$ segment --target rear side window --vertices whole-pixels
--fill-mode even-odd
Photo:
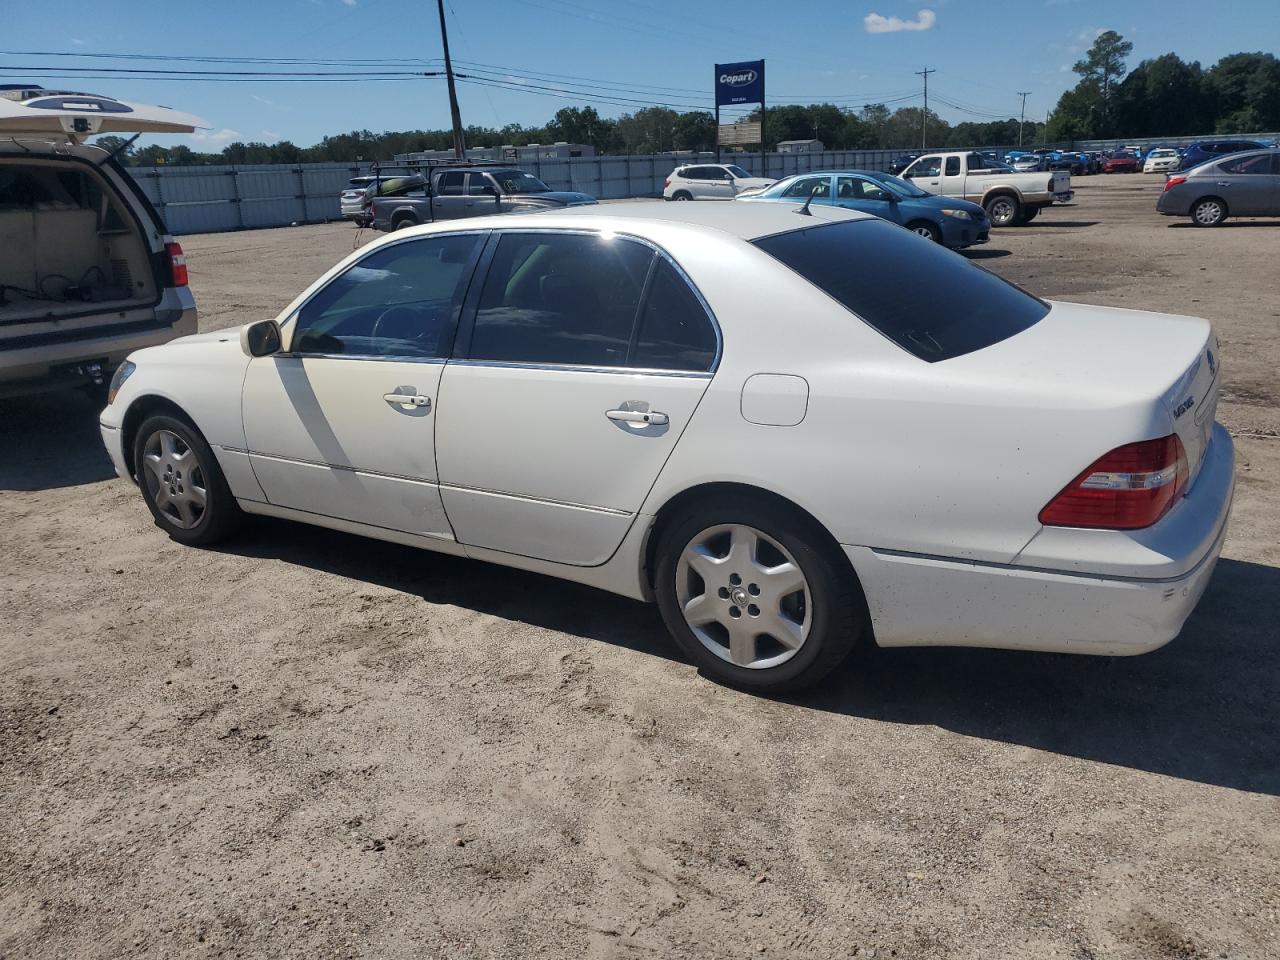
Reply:
[[[625,366],[644,284],[654,252],[649,247],[620,238],[605,239],[595,235],[510,233],[502,236],[487,274],[475,319],[470,352],[471,359],[605,367]]]
[[[639,326],[630,366],[668,370],[707,371],[711,369],[716,351],[716,334],[710,318],[697,297],[676,269],[665,258],[659,258],[651,280]]]
[[[1219,170],[1227,174],[1260,175],[1269,175],[1271,171],[1271,157],[1266,154],[1256,154],[1256,155],[1237,157],[1223,161],[1218,166]]]
[[[753,243],[804,277],[889,339],[923,361],[937,362],[979,350],[1029,329],[1049,312],[1047,304],[961,257],[888,222],[870,219],[812,227],[758,239]]]
[[[448,172],[441,175],[439,181],[439,192],[441,196],[462,195],[463,193],[465,174],[461,172]]]
[[[960,173],[960,159],[954,156],[946,158],[945,176],[958,176]]]

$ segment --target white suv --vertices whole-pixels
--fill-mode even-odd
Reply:
[[[170,109],[125,102],[102,96],[43,89],[28,85],[0,86],[0,286],[0,397],[18,396],[66,386],[85,386],[104,394],[112,371],[132,351],[196,332],[196,307],[189,288],[184,253],[135,181],[106,150],[82,142],[94,134],[190,132],[203,121]]]
[[[738,195],[750,190],[758,190],[772,185],[775,181],[768,178],[755,177],[741,167],[730,164],[697,164],[677,167],[665,181],[663,195],[665,199],[681,201],[696,200],[732,200]]]

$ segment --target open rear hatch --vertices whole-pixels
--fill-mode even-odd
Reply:
[[[136,312],[154,307],[169,280],[162,226],[128,198],[121,172],[105,152],[78,144],[82,137],[108,133],[188,133],[204,123],[198,118],[163,107],[131,103],[93,94],[48,90],[28,85],[0,88],[0,348],[22,346],[50,336],[81,336],[92,326],[145,318]]]
[[[200,118],[165,107],[129,102],[94,94],[46,89],[30,85],[9,85],[0,88],[0,136],[61,136],[74,141],[86,136],[128,133],[191,133],[198,127],[208,126]]]

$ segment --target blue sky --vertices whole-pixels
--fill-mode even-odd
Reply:
[[[608,82],[613,97],[691,106],[709,102],[713,63],[765,58],[770,103],[827,100],[853,106],[913,96],[919,92],[921,67],[931,66],[930,92],[960,107],[930,103],[950,122],[1017,115],[1020,90],[1029,91],[1027,117],[1041,119],[1076,78],[1069,68],[1101,29],[1116,29],[1135,44],[1130,64],[1170,51],[1208,65],[1227,52],[1280,49],[1280,11],[1275,0],[1219,0],[1208,15],[1187,0],[944,0],[930,4],[900,0],[730,0],[699,4],[678,0],[452,0],[446,5],[454,60],[485,64],[489,75],[522,86],[575,84],[584,91],[565,98],[461,82],[459,92],[464,124],[542,123],[561,106],[590,104]],[[57,0],[56,18],[43,3],[6,4],[5,51],[378,60],[441,57],[435,6],[430,0],[168,0]],[[159,137],[155,141],[213,150],[232,140],[291,140],[306,147],[328,132],[447,127],[449,111],[443,82],[426,78],[400,82],[183,82],[38,74],[22,68],[67,66],[199,68],[201,64],[149,63],[0,54],[2,82],[26,80],[172,106],[201,115],[212,127],[193,138]],[[596,102],[601,114],[614,115],[644,105]],[[340,70],[337,66],[265,67],[260,69]],[[528,74],[573,76],[579,81],[529,78]]]

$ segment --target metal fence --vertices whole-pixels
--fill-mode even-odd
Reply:
[[[324,163],[320,164],[132,167],[128,169],[161,213],[173,234],[215,232],[335,220],[340,217],[338,196],[350,177],[370,173],[370,164]],[[668,154],[571,158],[533,158],[518,164],[555,190],[577,190],[602,199],[661,196],[666,177],[677,165],[695,162],[714,162],[714,153],[674,156]],[[822,169],[886,170],[903,149],[883,150],[827,151],[819,153],[725,153],[723,158],[758,176],[775,178]],[[1072,148],[1080,150],[1106,149],[1123,143],[1131,145],[1177,145],[1227,136],[1188,138],[1158,138],[1078,142]],[[1002,145],[981,148],[1003,154],[1018,147]],[[1277,134],[1255,134],[1243,139],[1275,139]],[[1049,144],[1049,148],[1068,148],[1068,144]],[[382,165],[384,171],[396,169],[390,164]]]

